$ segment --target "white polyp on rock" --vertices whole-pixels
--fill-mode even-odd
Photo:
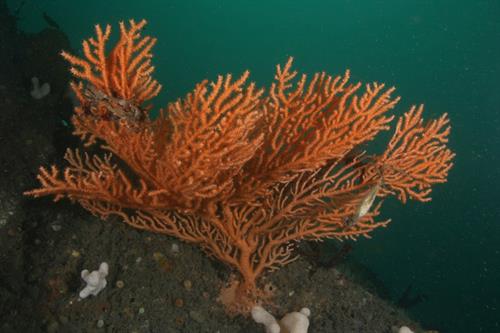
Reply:
[[[255,322],[262,324],[265,326],[266,333],[279,333],[280,331],[280,327],[274,316],[272,315],[262,307],[260,306],[254,306],[251,311],[252,318],[253,318]]]
[[[255,322],[262,324],[265,326],[266,333],[280,333],[282,328],[285,332],[294,333],[307,333],[309,325],[309,321],[310,311],[308,308],[303,308],[298,312],[292,312],[287,314],[278,322],[274,316],[260,306],[255,306],[251,312],[252,317]]]
[[[33,98],[36,99],[41,99],[46,96],[50,93],[50,84],[46,82],[41,85],[40,84],[39,79],[36,77],[32,77],[32,79],[31,79],[33,87],[30,93]]]
[[[403,326],[399,328],[398,333],[414,333],[410,328],[406,326]]]
[[[99,292],[105,288],[107,283],[106,278],[108,274],[109,270],[108,263],[104,262],[100,264],[99,270],[97,270],[90,272],[86,269],[81,272],[81,277],[87,284],[79,293],[80,298],[84,299],[90,295],[96,296]]]

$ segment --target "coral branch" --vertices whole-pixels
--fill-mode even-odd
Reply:
[[[120,23],[120,38],[110,55],[106,57],[106,47],[111,31],[111,27],[106,25],[104,32],[99,24],[95,26],[96,38],[90,38],[82,43],[84,59],[72,55],[64,51],[60,54],[73,65],[70,70],[75,77],[86,81],[100,91],[108,96],[120,98],[138,105],[156,96],[161,88],[157,81],[152,79],[151,75],[154,70],[150,60],[152,56],[151,51],[157,40],[148,36],[141,38],[140,32],[146,23],[145,19],[137,23],[133,20],[129,20],[130,27],[128,30],[123,22]],[[73,85],[78,95],[82,95],[81,87]]]
[[[424,123],[422,118],[423,106],[416,107],[412,107],[398,122],[395,133],[389,143],[388,148],[373,167],[371,173],[382,173],[383,181],[387,190],[396,194],[403,203],[409,198],[425,201],[430,201],[431,186],[436,183],[445,183],[449,172],[453,165],[452,161],[455,155],[446,145],[450,131],[448,116],[444,113],[440,118]]]

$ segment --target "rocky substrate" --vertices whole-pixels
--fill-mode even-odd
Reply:
[[[5,313],[2,322],[1,332],[31,331],[66,332],[229,332],[262,332],[263,328],[242,316],[230,318],[217,300],[220,289],[228,279],[231,271],[217,262],[210,260],[197,248],[168,237],[135,230],[120,222],[100,221],[78,209],[65,211],[52,217],[47,212],[35,214],[23,222],[23,228],[8,227],[7,234],[15,239],[20,232],[33,241],[22,245],[24,256],[24,279],[10,282],[24,284],[24,295],[12,295],[11,301],[25,304],[36,316],[37,320],[13,320],[29,313],[20,313],[15,310]],[[311,309],[310,333],[392,332],[392,328],[406,325],[418,330],[419,326],[390,304],[351,280],[348,265],[344,264],[337,268],[325,269],[316,267],[306,260],[299,260],[278,271],[267,275],[261,283],[273,286],[273,307],[268,309],[279,317],[290,311],[296,311],[305,306]],[[108,285],[99,295],[82,300],[77,296],[84,284],[80,277],[81,269],[96,270],[101,262],[109,263]]]

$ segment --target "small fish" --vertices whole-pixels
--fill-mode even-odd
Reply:
[[[363,199],[354,214],[344,219],[344,224],[349,227],[354,225],[364,216],[369,212],[374,202],[381,187],[381,182],[377,182],[369,191]]]
[[[48,25],[50,27],[57,30],[61,30],[60,27],[55,20],[51,17],[45,12],[44,11],[42,15],[43,17],[43,18]]]

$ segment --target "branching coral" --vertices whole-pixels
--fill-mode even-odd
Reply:
[[[158,94],[161,86],[152,78],[151,51],[156,39],[140,35],[146,21],[130,22],[129,27],[120,22],[120,38],[112,51],[105,52],[112,28],[96,26],[96,37],[83,42],[83,59],[63,52],[77,81],[71,85],[80,102],[72,119],[76,134],[88,145],[98,143],[108,154],[96,156],[69,149],[65,157],[69,165],[61,172],[56,166],[41,168],[38,177],[42,187],[25,193],[35,197],[52,195],[58,200],[65,197],[78,202],[92,213],[104,218],[115,215],[133,227],[169,235],[200,246],[211,256],[235,268],[240,274],[223,293],[228,310],[245,313],[264,295],[257,285],[259,277],[267,270],[276,269],[294,260],[293,247],[301,240],[339,239],[366,236],[376,228],[386,226],[389,221],[376,221],[384,197],[395,194],[403,203],[410,198],[427,202],[433,184],[445,182],[455,156],[446,146],[450,129],[447,116],[424,123],[422,117],[423,107],[414,107],[400,118],[386,151],[379,156],[369,156],[359,147],[375,138],[379,132],[388,130],[394,117],[388,113],[400,99],[392,97],[394,90],[381,84],[350,83],[350,72],[334,77],[319,72],[310,78],[293,70],[291,57],[283,67],[278,64],[274,83],[266,90],[248,82],[248,71],[236,79],[230,75],[220,76],[214,81],[202,81],[184,98],[172,103],[153,120],[145,103]]]

